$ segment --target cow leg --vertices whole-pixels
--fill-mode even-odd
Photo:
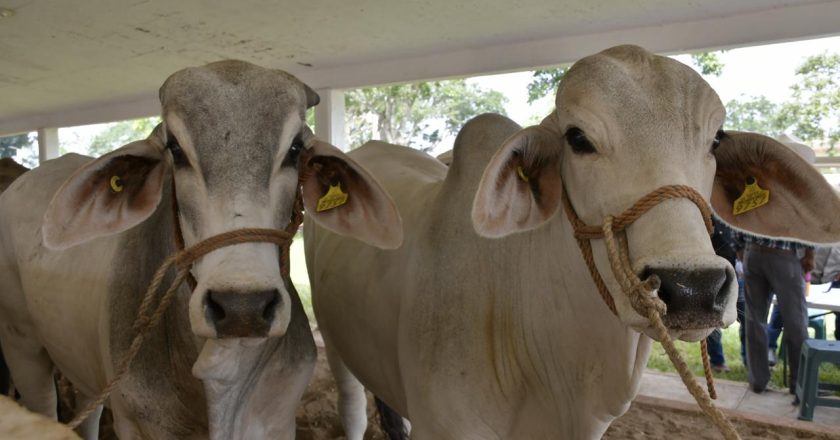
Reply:
[[[38,342],[23,335],[13,326],[4,328],[2,336],[4,353],[14,385],[21,396],[21,403],[29,409],[57,420],[57,396],[53,374],[53,363],[43,346]]]
[[[338,402],[338,411],[348,440],[362,440],[368,423],[366,411],[367,403],[364,386],[352,374],[335,351],[331,349],[331,344],[325,340],[327,358],[339,391]]]
[[[86,440],[95,440],[99,438],[99,429],[100,419],[103,409],[103,405],[98,405],[94,411],[80,424],[77,430],[82,438]],[[77,402],[75,409],[75,413],[78,413],[86,409],[89,403],[95,399],[87,396],[82,396],[76,400]]]

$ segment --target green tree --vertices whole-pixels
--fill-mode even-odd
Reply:
[[[829,148],[829,153],[833,153],[835,147],[840,139],[840,54],[825,54],[808,57],[796,70],[797,81],[791,86],[793,101],[783,106],[781,110],[782,116],[790,124],[790,128],[796,136],[805,141],[825,143]]]
[[[96,157],[100,156],[124,145],[134,141],[146,138],[160,121],[160,117],[152,117],[122,121],[109,124],[107,128],[94,137],[88,149],[89,154]]]
[[[546,96],[555,94],[561,79],[568,72],[568,67],[559,67],[559,68],[535,70],[532,75],[532,79],[527,86],[528,96],[527,102],[530,104]]]
[[[720,55],[725,51],[716,51],[712,52],[699,52],[690,54],[693,63],[700,71],[702,75],[719,77],[723,72],[724,64],[720,58]]]
[[[483,90],[479,86],[460,80],[438,81],[356,89],[345,92],[345,109],[347,125],[348,141],[351,146],[357,146],[372,138],[429,151],[441,141],[445,134],[455,134],[468,119],[486,112],[504,113],[505,96],[500,92]]]
[[[27,133],[13,136],[0,137],[0,158],[12,158],[26,166],[32,168],[38,165],[38,161],[37,148],[34,148],[36,139],[31,133]]]
[[[729,101],[726,105],[727,116],[725,126],[727,130],[747,131],[759,133],[771,136],[777,136],[784,132],[789,124],[789,119],[782,114],[782,105],[774,103],[762,95],[758,97],[746,97]]]

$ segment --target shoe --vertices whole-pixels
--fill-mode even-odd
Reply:
[[[794,406],[799,406],[800,404],[801,403],[799,398],[797,397],[799,396],[795,396],[795,397],[791,404]]]
[[[770,367],[774,367],[777,364],[778,360],[774,349],[770,348],[768,350],[768,363]]]
[[[718,373],[726,373],[731,372],[731,369],[725,364],[715,365],[713,364],[711,368],[713,372]]]
[[[766,389],[766,385],[764,386],[754,385],[750,385],[750,388],[754,393],[759,394],[763,393]]]

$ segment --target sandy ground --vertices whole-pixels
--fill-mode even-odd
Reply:
[[[603,438],[611,440],[662,439],[688,439],[717,440],[723,438],[714,427],[699,411],[659,406],[635,401],[629,411],[613,423]],[[301,440],[322,440],[345,439],[336,408],[336,389],[323,354],[323,349],[319,348],[319,359],[312,381],[299,407],[297,421],[298,427],[297,438]],[[808,439],[817,440],[840,440],[840,430],[837,435],[821,434],[799,431],[792,428],[777,428],[742,419],[734,419],[735,427],[744,440]],[[378,425],[378,421],[369,395],[368,411],[370,423],[365,439],[386,439]]]

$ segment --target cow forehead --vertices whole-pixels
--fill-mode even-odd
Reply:
[[[264,187],[269,177],[274,159],[282,142],[289,141],[297,134],[285,132],[299,130],[305,114],[305,91],[302,83],[294,77],[282,71],[263,68],[243,61],[222,61],[199,67],[183,69],[170,76],[161,88],[160,95],[164,115],[176,115],[188,132],[206,180],[210,187],[217,187],[220,182],[249,182]]]
[[[200,67],[186,68],[171,75],[160,89],[160,97],[164,115],[175,112],[183,119],[188,129],[208,130],[221,124],[220,131],[227,126],[253,127],[265,121],[281,122],[291,114],[297,114],[301,119],[305,111],[305,93],[302,83],[291,75],[279,70],[265,68],[242,61],[229,60],[212,63]]]
[[[722,124],[725,111],[716,93],[700,75],[688,66],[670,58],[653,54],[637,46],[619,46],[582,59],[569,70],[559,86],[556,103],[558,110],[575,111],[575,107],[585,107],[588,114],[597,115],[626,128],[637,128],[647,130],[651,128],[702,129],[708,124]]]

